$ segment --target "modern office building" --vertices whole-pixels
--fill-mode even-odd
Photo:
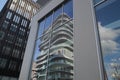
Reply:
[[[20,72],[23,60],[24,55],[27,42],[28,36],[30,31],[30,27],[29,25],[31,20],[33,16],[34,15],[35,15],[39,8],[39,5],[34,2],[31,0],[0,0],[0,5],[2,5],[1,9],[0,10],[0,80],[17,80],[19,77]]]
[[[120,61],[120,12],[119,8],[120,0],[50,0],[44,7],[34,16],[32,21],[30,25],[32,29],[31,29],[29,38],[25,53],[25,57],[24,59],[20,77],[19,80],[29,80],[31,76],[32,66],[33,61],[35,61],[37,65],[36,68],[36,79],[39,80],[119,80],[120,78],[120,67],[119,69]],[[69,28],[72,27],[72,29]]]

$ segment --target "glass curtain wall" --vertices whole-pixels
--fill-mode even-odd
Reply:
[[[104,63],[105,75],[108,80],[120,80],[120,0],[106,0],[104,1],[100,4],[95,6],[95,10],[97,22],[100,38],[101,47],[102,51],[103,63]]]
[[[38,29],[38,34],[36,40],[35,48],[34,53],[34,59],[33,61],[31,79],[34,80],[73,80],[73,45],[73,4],[72,0],[68,0],[60,5],[41,19],[40,18]]]

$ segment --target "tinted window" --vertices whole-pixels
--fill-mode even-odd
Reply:
[[[104,64],[104,68],[106,72],[108,80],[118,80],[120,79],[119,75],[120,77],[120,0],[106,0],[105,2],[95,7],[96,14],[98,25],[100,37],[100,39],[102,50],[103,60]]]
[[[71,18],[73,18],[73,10],[72,6],[73,8],[72,0],[69,1],[69,2],[64,5],[64,14],[65,14]]]

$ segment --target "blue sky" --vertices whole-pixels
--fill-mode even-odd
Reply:
[[[0,11],[1,11],[7,1],[8,0],[0,0]]]

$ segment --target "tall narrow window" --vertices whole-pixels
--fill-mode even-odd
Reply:
[[[32,69],[32,77],[30,77],[34,80],[34,79],[41,80],[73,80],[73,76],[74,72],[73,67],[73,32],[73,19],[72,21],[73,16],[73,12],[72,8],[73,8],[72,4],[72,0],[70,0],[68,1],[66,3],[66,1],[57,7],[57,8],[50,12],[42,18],[39,22],[37,37],[35,42],[35,46],[33,62]],[[64,13],[66,14],[63,14],[63,10],[64,8]]]
[[[12,15],[12,12],[8,12],[6,16],[6,18],[11,19]]]
[[[119,80],[120,78],[120,0],[107,0],[102,3],[96,6],[95,5],[95,10],[96,14],[97,22],[100,38],[102,53],[103,60],[104,66],[104,70],[106,78],[108,78],[108,80]]]
[[[7,29],[9,22],[8,21],[4,21],[3,25],[2,23],[2,28]]]

